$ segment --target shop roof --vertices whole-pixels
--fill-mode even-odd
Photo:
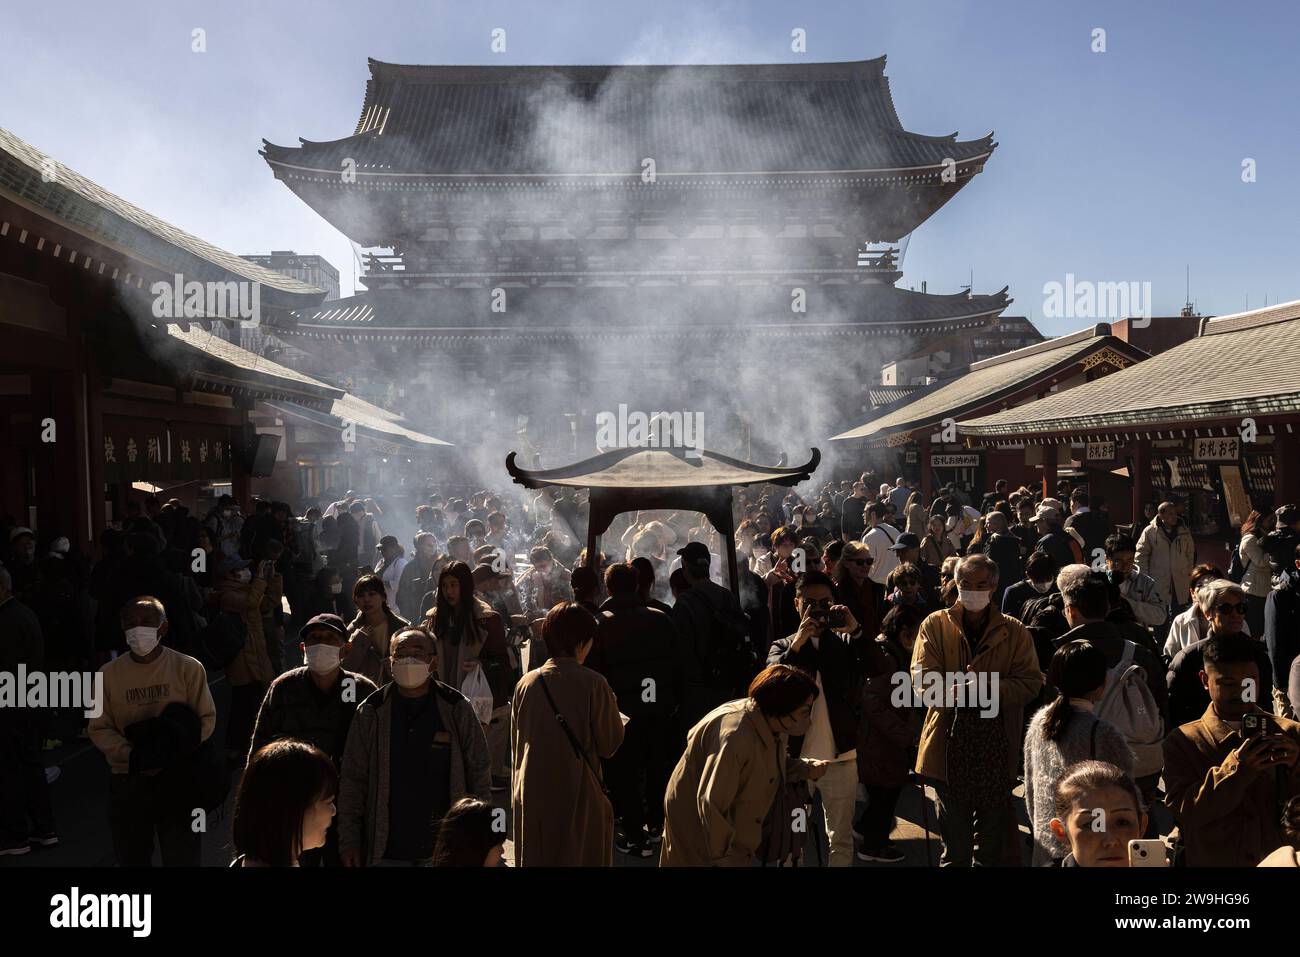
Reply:
[[[1187,319],[1202,324],[1200,335],[1127,369],[1042,400],[959,423],[959,432],[974,436],[1015,436],[1065,432],[1074,435],[1174,426],[1181,428],[1227,419],[1233,427],[1240,418],[1300,412],[1300,304],[1300,300],[1209,320]]]
[[[250,281],[258,283],[274,299],[303,307],[321,301],[325,291],[255,264],[195,236],[134,205],[33,147],[11,132],[0,127],[0,195],[12,194],[18,201],[106,247],[114,248],[153,266],[169,276],[180,273],[186,281]]]
[[[201,357],[201,365],[192,367],[192,373],[202,386],[219,391],[232,391],[240,388],[261,398],[278,411],[341,431],[349,421],[373,437],[409,447],[424,448],[451,444],[410,428],[400,415],[326,383],[259,356],[194,325],[185,330],[170,324],[166,330],[173,341]]]
[[[1103,323],[1066,336],[1046,341],[972,364],[963,372],[927,387],[859,427],[834,436],[832,440],[857,440],[882,441],[893,435],[938,425],[947,417],[956,420],[1031,388],[1037,382],[1044,382],[1105,350],[1121,364],[1142,360],[1146,354],[1110,334],[1110,326]],[[1008,415],[1019,415],[1022,407],[1018,407]]]

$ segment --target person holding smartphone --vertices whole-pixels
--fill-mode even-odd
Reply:
[[[808,571],[798,580],[795,603],[800,622],[795,633],[772,643],[766,664],[798,667],[813,676],[821,692],[814,703],[807,733],[789,740],[790,754],[806,761],[826,762],[825,775],[809,784],[811,792],[821,792],[826,831],[830,845],[829,866],[853,866],[853,822],[857,789],[857,731],[861,710],[860,697],[866,646],[875,636],[867,636],[849,609],[836,599],[833,580],[819,571]]]
[[[1050,862],[1049,866],[1080,867],[1131,867],[1130,843],[1141,839],[1146,827],[1147,819],[1139,790],[1133,779],[1121,768],[1103,761],[1087,760],[1068,766],[1054,787],[1055,814],[1049,823],[1052,834],[1069,852],[1063,859]]]
[[[1285,841],[1280,824],[1282,806],[1300,791],[1300,723],[1270,715],[1258,706],[1262,687],[1257,651],[1258,642],[1241,634],[1214,634],[1205,642],[1200,680],[1210,697],[1210,705],[1199,719],[1182,725],[1167,737],[1164,743],[1166,802],[1179,824],[1186,850],[1186,866],[1254,866]]]

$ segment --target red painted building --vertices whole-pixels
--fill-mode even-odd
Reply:
[[[979,493],[991,488],[996,479],[1032,486],[1043,482],[1054,491],[1058,465],[1068,465],[1068,458],[1059,458],[1053,446],[1047,454],[1040,443],[1012,443],[989,449],[969,449],[958,432],[959,422],[1014,408],[1056,392],[1064,392],[1147,359],[1147,354],[1114,336],[1106,323],[971,364],[878,410],[877,414],[863,425],[831,438],[863,450],[867,463],[885,478],[912,477],[928,501],[940,487],[950,481]]]

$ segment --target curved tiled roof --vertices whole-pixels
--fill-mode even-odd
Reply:
[[[876,173],[930,170],[936,176],[947,158],[959,164],[983,161],[995,148],[992,134],[969,141],[904,131],[895,110],[881,59],[832,63],[647,66],[409,66],[370,61],[371,77],[354,135],[342,139],[283,147],[267,142],[262,153],[270,164],[337,175],[347,157],[355,161],[357,177],[462,176],[640,176],[643,157],[654,157],[658,176],[847,172]]]
[[[1028,388],[1035,382],[1074,365],[1096,351],[1109,348],[1129,359],[1142,358],[1145,354],[1110,334],[1109,325],[1100,325],[972,364],[965,373],[925,388],[910,399],[855,429],[834,436],[833,440],[866,439],[880,440],[889,435],[937,425],[945,418],[956,418]],[[1023,416],[1024,405],[998,414],[1015,417]],[[1079,386],[1060,395],[1072,395],[1084,386]]]
[[[1207,420],[1300,412],[1300,300],[1205,321],[1191,316],[1185,321],[1205,323],[1201,334],[1128,369],[1026,405],[961,423],[958,430],[966,434],[986,436],[1099,431],[1137,426],[1194,426]]]
[[[651,332],[724,328],[750,332],[790,328],[809,332],[844,332],[894,326],[921,326],[994,317],[1011,304],[1005,287],[997,293],[977,296],[920,293],[887,285],[820,286],[808,288],[808,312],[797,316],[790,312],[790,292],[785,286],[642,286],[632,287],[585,286],[578,297],[571,286],[507,288],[509,308],[504,314],[488,311],[488,289],[386,289],[369,291],[298,312],[296,327],[284,331],[305,335],[338,333],[393,337],[420,330],[469,336],[512,333]],[[640,316],[656,315],[654,326],[643,329]]]
[[[235,278],[253,281],[268,289],[313,302],[321,300],[324,291],[251,262],[192,235],[130,203],[45,154],[5,129],[0,128],[0,192],[7,190],[105,246],[119,248],[166,271],[181,273],[188,280],[224,280]]]
[[[807,479],[820,463],[820,450],[813,448],[809,461],[799,466],[760,466],[705,449],[691,450],[627,447],[604,452],[583,461],[552,469],[530,470],[517,465],[515,451],[507,455],[506,468],[516,483],[531,489],[549,486],[601,489],[677,489],[716,486],[738,486],[759,483],[794,485]]]
[[[376,437],[410,447],[450,446],[447,442],[409,428],[400,415],[366,401],[350,393],[246,350],[195,325],[183,330],[176,325],[167,325],[166,332],[175,343],[199,353],[201,358],[233,371],[236,378],[244,379],[251,375],[254,381],[269,384],[264,398],[278,410],[317,423],[339,428],[347,421]]]

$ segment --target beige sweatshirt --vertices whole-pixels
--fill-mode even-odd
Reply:
[[[214,731],[216,716],[215,705],[207,682],[205,669],[199,661],[165,646],[159,658],[146,663],[137,662],[127,653],[102,667],[104,698],[102,714],[89,722],[89,735],[93,744],[105,754],[114,774],[128,773],[131,745],[123,733],[126,728],[139,721],[158,716],[170,703],[177,702],[189,705],[201,719],[201,739],[206,741]]]

